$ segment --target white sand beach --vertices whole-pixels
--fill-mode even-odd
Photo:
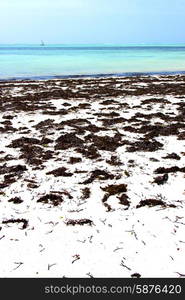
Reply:
[[[165,277],[185,277],[185,125],[184,121],[185,111],[185,75],[157,76],[150,76],[64,79],[29,81],[0,81],[0,88],[0,210],[1,214],[0,235],[0,277]]]

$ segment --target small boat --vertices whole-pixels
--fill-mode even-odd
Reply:
[[[42,39],[41,42],[40,46],[45,46],[45,45]]]

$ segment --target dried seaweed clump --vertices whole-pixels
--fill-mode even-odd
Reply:
[[[28,169],[24,166],[20,165],[8,167],[5,165],[2,166],[0,166],[0,175],[5,174],[4,177],[4,181],[0,183],[0,188],[2,188],[2,189],[7,187],[11,184],[17,181],[16,177],[20,177],[23,172],[27,170]],[[8,173],[10,174],[7,174]]]
[[[84,200],[89,198],[91,193],[90,189],[87,187],[83,189],[82,190],[82,199]]]
[[[53,206],[57,206],[61,204],[63,202],[63,198],[59,195],[53,194],[48,194],[44,196],[37,200],[37,202],[41,202],[45,204],[52,204]]]
[[[146,206],[152,207],[155,206],[161,206],[166,208],[167,207],[175,208],[176,206],[172,204],[168,204],[163,201],[159,199],[148,199],[144,200],[141,200],[137,206],[135,207],[138,208]]]
[[[74,147],[81,146],[79,145],[83,144],[83,140],[77,137],[75,133],[68,133],[66,134],[61,136],[56,140],[56,144],[55,149],[58,150],[64,150]]]
[[[185,172],[185,167],[179,168],[181,167],[175,166],[167,168],[163,167],[160,167],[155,170],[154,173],[158,174],[169,173],[184,172]]]
[[[23,145],[28,144],[32,145],[35,144],[39,144],[40,142],[41,141],[35,138],[32,138],[22,137],[14,140],[13,140],[9,146],[9,147],[16,148],[22,147]]]
[[[116,155],[112,155],[110,159],[105,161],[107,162],[107,163],[111,165],[118,166],[122,165],[123,164]]]
[[[92,171],[91,174],[90,178],[84,181],[83,184],[87,184],[92,183],[95,179],[104,180],[110,179],[114,179],[114,175],[107,172],[106,171],[97,169],[97,170]]]
[[[127,210],[130,206],[130,201],[128,200],[129,198],[124,192],[119,198],[118,196],[119,202],[119,204],[126,206],[126,208]]]
[[[51,175],[52,174],[56,177],[60,176],[69,177],[73,175],[73,174],[69,172],[65,172],[68,170],[64,167],[60,167],[62,168],[58,168],[49,172],[45,173],[48,175]]]
[[[25,159],[28,164],[34,165],[41,166],[43,162],[52,158],[53,152],[54,151],[47,150],[49,151],[45,151],[42,147],[35,145],[28,145],[26,144],[22,146],[21,151],[22,153],[19,158],[21,159]]]
[[[70,157],[69,162],[71,164],[73,164],[78,163],[82,161],[82,158],[80,157]]]
[[[13,202],[15,204],[19,204],[23,202],[23,200],[19,197],[15,197],[10,199],[9,198],[8,202]]]
[[[115,185],[108,185],[107,187],[101,188],[102,190],[106,192],[102,200],[103,205],[106,207],[108,212],[113,210],[112,209],[111,207],[107,202],[107,201],[111,195],[112,196],[118,194],[127,192],[127,185],[125,184],[119,184]],[[120,204],[124,204],[125,203],[128,207],[130,204],[130,203],[128,204],[127,200],[127,196],[125,195],[124,197],[123,195],[118,199],[120,200]]]
[[[142,276],[138,273],[134,273],[130,275],[132,276],[130,277],[135,278],[140,278]]]
[[[127,185],[125,184],[117,184],[115,185],[109,185],[106,187],[102,188],[100,188],[104,191],[109,194],[109,196],[115,195],[121,193],[127,192]]]
[[[175,153],[170,153],[172,154],[169,154],[165,157],[162,158],[166,159],[171,159],[180,160],[181,159],[179,155]]]
[[[93,221],[89,219],[80,219],[72,220],[74,219],[70,219],[65,222],[67,226],[68,225],[73,225],[73,226],[77,225],[81,225],[81,226],[86,224],[91,226],[93,225]]]
[[[0,174],[13,173],[15,175],[21,174],[23,172],[27,170],[26,166],[21,165],[17,165],[9,167],[8,168],[5,164],[4,166],[0,166]]]
[[[49,128],[53,128],[54,124],[53,125],[54,121],[53,119],[48,119],[40,122],[36,125],[34,126],[37,130],[41,129],[39,130],[45,131]]]
[[[121,135],[118,133],[116,133],[113,137],[107,136],[100,136],[92,134],[86,137],[86,140],[93,143],[93,145],[97,147],[97,149],[107,151],[115,151],[118,147],[122,145],[121,140]]]
[[[82,144],[82,146],[75,149],[76,151],[76,152],[80,153],[86,157],[86,158],[91,159],[95,159],[100,157],[99,151],[98,153],[96,146],[95,148],[94,145],[87,146],[83,146]]]
[[[129,147],[127,147],[127,152],[133,152],[142,151],[151,152],[156,151],[162,148],[163,146],[163,144],[159,142],[158,142],[155,140],[150,141],[148,140],[144,140],[142,141],[138,141],[134,143]]]
[[[158,183],[156,184],[161,185],[167,182],[168,180],[168,174],[164,174],[163,176],[159,176],[154,179],[154,183]]]
[[[22,229],[26,229],[28,225],[28,220],[21,218],[23,219],[13,219],[5,220],[2,222],[3,224],[18,223],[23,223]]]

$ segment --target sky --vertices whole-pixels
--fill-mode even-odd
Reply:
[[[162,44],[185,43],[185,0],[0,0],[0,44],[23,43],[36,44],[40,43],[41,39],[48,44],[120,44]]]

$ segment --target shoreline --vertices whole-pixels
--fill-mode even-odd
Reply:
[[[8,82],[25,81],[50,80],[70,79],[93,78],[97,79],[100,78],[100,79],[105,78],[117,78],[130,77],[149,76],[157,76],[155,75],[162,76],[178,76],[185,75],[185,70],[183,71],[163,71],[143,72],[133,72],[113,73],[86,74],[66,75],[62,75],[34,76],[12,77],[4,78],[0,78],[0,82]]]
[[[43,80],[0,81],[0,132],[1,136],[0,167],[0,208],[2,216],[0,222],[1,270],[0,277],[118,277],[122,278],[139,277],[152,278],[173,277],[184,277],[184,261],[185,241],[184,236],[185,214],[185,127],[184,123],[185,103],[185,75],[169,75],[149,76],[143,75],[135,76],[92,78],[93,77]]]

